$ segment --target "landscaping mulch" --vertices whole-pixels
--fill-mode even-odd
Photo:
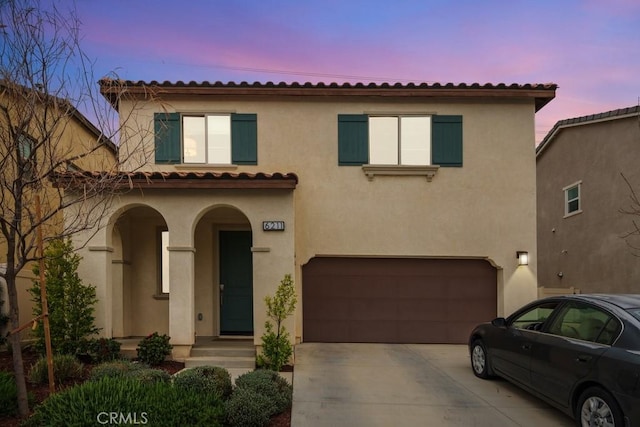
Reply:
[[[31,383],[27,381],[27,391],[33,395],[36,405],[45,400],[49,395],[49,384],[40,385]],[[268,427],[290,427],[291,423],[291,409],[272,418]],[[87,380],[94,365],[89,364],[85,364],[84,374],[82,379],[74,380],[56,384],[56,390],[59,391],[83,382]],[[0,349],[0,371],[13,372],[13,364],[11,352]],[[23,361],[25,368],[25,372],[28,373],[29,369],[41,356],[29,348],[23,349]],[[164,361],[163,363],[153,368],[163,369],[170,374],[174,374],[184,368],[184,363],[173,361]],[[0,427],[16,427],[20,426],[21,418],[17,417],[5,417],[0,419]]]

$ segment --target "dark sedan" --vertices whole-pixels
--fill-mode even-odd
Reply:
[[[562,410],[576,419],[579,426],[640,426],[640,295],[588,295],[584,294],[546,298],[533,302],[506,318],[498,318],[489,323],[479,325],[472,332],[469,341],[471,364],[474,374],[484,379],[499,375]]]

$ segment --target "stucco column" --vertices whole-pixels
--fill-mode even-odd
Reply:
[[[182,360],[189,356],[191,348],[195,341],[195,325],[194,321],[195,315],[194,286],[194,261],[195,251],[194,247],[176,246],[168,246],[170,287],[169,308],[169,329],[173,350],[172,355],[175,360]]]
[[[113,300],[112,277],[112,255],[113,249],[108,246],[88,246],[85,253],[81,254],[83,261],[80,265],[84,267],[80,273],[84,285],[91,285],[95,287],[96,293],[97,303],[95,307],[95,321],[96,325],[100,330],[99,335],[103,337],[113,337],[113,318],[112,314]]]

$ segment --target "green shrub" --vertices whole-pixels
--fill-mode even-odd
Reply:
[[[265,426],[269,423],[270,417],[275,411],[275,404],[266,396],[249,389],[237,388],[233,392],[229,400],[225,404],[226,422],[233,427],[260,427]]]
[[[156,382],[163,382],[167,383],[171,382],[171,375],[167,372],[161,369],[143,368],[145,369],[138,369],[127,372],[126,375],[127,377],[134,378],[140,381],[145,382],[151,383]]]
[[[16,414],[18,409],[17,398],[17,389],[13,375],[7,372],[0,372],[0,418],[8,416],[12,416]]]
[[[216,366],[200,366],[185,370],[177,374],[174,378],[174,385],[180,389],[191,390],[200,393],[212,393],[217,395],[225,401],[230,396],[232,391],[232,384],[230,374],[225,368]]]
[[[115,360],[117,361],[106,362],[96,366],[92,370],[89,377],[89,381],[96,381],[106,377],[114,378],[115,377],[123,377],[130,376],[130,372],[140,370],[149,369],[149,366],[144,364],[134,362],[127,360]]]
[[[160,335],[156,332],[155,332],[142,339],[138,346],[137,351],[138,359],[142,362],[152,366],[157,365],[163,362],[167,356],[171,354],[172,345],[169,343],[170,339],[166,334]]]
[[[283,412],[291,406],[292,398],[292,386],[282,377],[276,371],[260,369],[242,375],[237,378],[235,383],[237,389],[243,389],[252,391],[263,395],[269,399],[274,403],[274,412],[268,415],[274,415]]]
[[[86,353],[91,359],[92,363],[101,363],[114,360],[119,358],[121,345],[120,343],[112,338],[93,338],[95,339],[88,340],[86,344]]]
[[[68,380],[82,378],[84,367],[74,356],[68,355],[53,355],[53,370],[56,383],[57,382],[63,382]],[[46,357],[42,357],[32,366],[29,372],[29,381],[38,384],[44,384],[48,383],[48,366]]]
[[[154,383],[146,383],[130,378],[103,378],[97,381],[88,382],[52,395],[36,408],[28,424],[32,426],[100,425],[98,418],[102,413],[103,421],[108,420],[108,412],[117,412],[120,417],[129,417],[128,421],[119,424],[140,424],[170,426],[221,426],[224,418],[223,404],[216,396],[175,388],[169,383],[160,382]]]

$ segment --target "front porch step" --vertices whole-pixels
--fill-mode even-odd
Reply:
[[[226,356],[193,356],[185,359],[185,368],[189,368],[199,366],[218,366],[226,368],[238,368],[252,370],[255,368],[255,357],[237,356],[226,357]]]
[[[190,355],[192,357],[248,357],[255,358],[255,347],[252,345],[245,347],[198,347],[196,346],[192,347]]]
[[[206,337],[198,337],[195,344],[192,348],[190,353],[190,357],[186,358],[184,363],[186,368],[205,365],[218,366],[228,368],[253,370],[255,366],[256,349],[252,339],[214,339]]]

